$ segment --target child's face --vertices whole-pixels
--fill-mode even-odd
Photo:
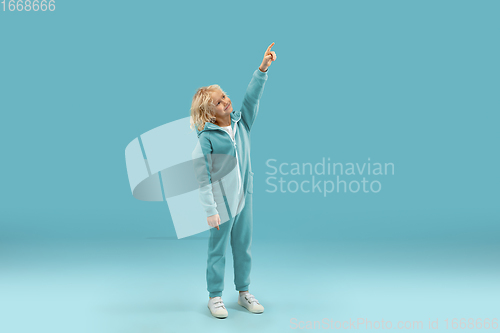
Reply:
[[[213,101],[214,105],[213,106],[215,110],[216,118],[226,118],[233,110],[231,101],[228,96],[227,96],[221,91],[216,91],[211,94]]]

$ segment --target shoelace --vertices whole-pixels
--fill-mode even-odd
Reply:
[[[260,304],[256,298],[255,299],[254,295],[247,293],[249,294],[244,294],[243,296],[250,304],[254,302],[260,305]]]

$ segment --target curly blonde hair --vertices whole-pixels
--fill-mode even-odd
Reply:
[[[227,96],[229,95],[223,91],[219,85],[214,84],[209,86],[199,88],[196,92],[193,98],[190,111],[191,113],[190,124],[190,128],[193,129],[196,127],[200,132],[204,127],[206,122],[210,122],[214,123],[216,119],[215,114],[213,108],[213,101],[211,93],[215,91],[220,91]]]

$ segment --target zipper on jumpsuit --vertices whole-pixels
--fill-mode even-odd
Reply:
[[[235,121],[234,128],[234,140],[228,132],[220,128],[216,129],[219,130],[220,130],[227,134],[230,138],[233,144],[235,150],[235,154],[237,162],[238,180],[239,184],[238,185],[238,192],[239,194],[241,189],[242,183],[241,174],[239,164],[238,154],[237,149],[237,145],[235,141],[236,135],[237,124],[239,120],[237,121]]]

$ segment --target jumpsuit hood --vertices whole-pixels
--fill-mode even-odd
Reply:
[[[206,122],[203,129],[200,132],[196,127],[197,137],[199,138],[201,134],[202,133],[209,130],[215,130],[220,129],[220,127],[212,123],[208,122]],[[231,119],[231,125],[235,122],[239,121],[241,118],[241,110],[233,110],[230,115]]]

